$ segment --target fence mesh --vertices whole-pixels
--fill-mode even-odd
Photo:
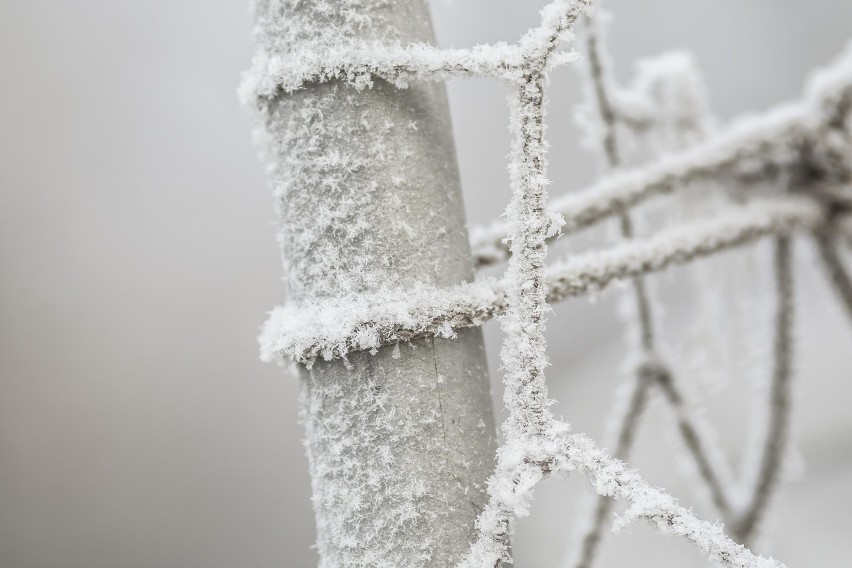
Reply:
[[[642,519],[664,532],[685,537],[719,565],[734,567],[782,567],[779,561],[756,556],[747,547],[777,487],[789,432],[793,310],[792,238],[800,233],[812,239],[827,275],[846,311],[852,316],[852,282],[837,248],[849,234],[845,218],[852,201],[852,47],[812,78],[802,99],[710,134],[686,149],[637,168],[626,168],[619,130],[648,131],[649,121],[676,122],[681,131],[698,128],[700,111],[673,116],[672,102],[663,100],[657,116],[630,103],[611,80],[600,34],[591,21],[590,0],[556,0],[542,9],[542,22],[515,43],[444,50],[429,46],[369,44],[300,52],[287,59],[259,54],[243,86],[244,96],[260,105],[312,83],[340,80],[365,90],[377,77],[403,89],[412,81],[489,76],[510,85],[509,114],[513,143],[509,167],[512,195],[505,218],[472,230],[473,253],[479,268],[507,261],[505,275],[441,290],[425,286],[351,297],[341,297],[276,308],[263,328],[261,342],[263,359],[296,361],[308,365],[425,336],[454,337],[458,329],[480,325],[497,315],[505,335],[502,351],[504,399],[508,412],[494,472],[488,484],[489,502],[477,520],[478,537],[461,566],[483,568],[511,561],[508,543],[512,518],[526,514],[536,483],[557,473],[584,471],[597,495],[565,564],[575,568],[591,566],[615,497],[629,501],[628,510],[615,521],[615,530]],[[734,477],[707,424],[686,400],[678,378],[660,352],[654,305],[646,281],[646,275],[763,239],[773,240],[774,330],[767,408],[751,470]],[[618,280],[628,282],[639,344],[623,403],[613,410],[614,437],[611,455],[551,413],[544,371],[547,363],[544,321],[550,303],[595,292]],[[546,192],[545,91],[547,73],[580,59],[572,47],[575,23],[585,20],[584,60],[598,128],[594,133],[611,172],[592,187],[549,200]],[[653,388],[672,407],[679,434],[724,525],[699,519],[669,495],[649,485],[622,461],[628,458],[637,424]],[[712,182],[738,191],[712,214],[637,239],[632,210],[661,196],[679,195],[695,184]],[[577,231],[610,219],[617,220],[622,239],[613,246],[546,263],[548,243],[558,235]],[[655,77],[684,76],[677,63],[669,62]],[[772,191],[750,190],[771,183]]]

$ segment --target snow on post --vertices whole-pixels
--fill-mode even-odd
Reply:
[[[444,85],[411,81],[406,90],[376,76],[368,89],[334,73],[301,75],[294,83],[283,82],[273,66],[283,61],[316,61],[337,53],[361,53],[352,46],[379,42],[428,44],[433,36],[424,0],[343,0],[331,3],[317,0],[257,0],[255,8],[258,57],[241,91],[258,113],[267,166],[277,202],[288,303],[316,302],[345,296],[352,304],[339,304],[341,313],[363,309],[361,297],[386,288],[407,289],[421,284],[440,290],[472,280],[473,272]],[[451,566],[460,560],[475,536],[474,520],[485,502],[485,481],[491,470],[496,436],[480,329],[462,329],[455,338],[420,337],[401,347],[375,345],[374,356],[364,351],[301,368],[302,410],[311,473],[320,566],[339,568],[381,568]],[[322,315],[297,322],[305,330],[322,330]],[[368,71],[387,59],[368,55]]]

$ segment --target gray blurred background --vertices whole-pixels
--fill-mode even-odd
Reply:
[[[6,0],[0,4],[0,536],[0,568],[195,567],[309,567],[316,563],[308,475],[297,420],[297,382],[280,368],[259,363],[255,336],[267,310],[282,300],[281,266],[275,241],[273,205],[250,137],[251,119],[238,106],[235,89],[252,53],[248,7],[243,1],[151,0],[146,2]],[[703,71],[714,110],[721,120],[798,96],[809,69],[830,59],[852,35],[852,3],[833,0],[610,0],[615,19],[609,37],[618,77],[627,80],[637,58],[680,47],[691,49]],[[852,332],[802,245],[797,265],[799,277],[796,443],[790,481],[773,508],[761,548],[792,566],[849,566],[852,562],[847,511],[852,505]],[[594,303],[579,300],[557,307],[549,323],[552,395],[560,402],[555,408],[579,429],[600,438],[621,365],[623,346],[614,293]],[[454,82],[448,86],[470,222],[485,222],[501,212],[509,196],[505,160],[509,145],[503,87],[488,80]],[[433,11],[439,44],[448,47],[515,38],[537,22],[543,0],[434,0]],[[578,477],[542,484],[530,517],[518,522],[515,548],[519,567],[555,567],[570,534],[585,482]],[[596,175],[595,160],[579,149],[572,115],[581,93],[574,69],[563,69],[552,78],[549,114],[553,194],[582,186]],[[664,486],[707,517],[714,514],[694,498],[673,457],[666,413],[656,412],[644,422],[635,462],[654,485]],[[601,565],[705,566],[689,545],[637,525],[630,534],[610,538]],[[703,387],[723,444],[736,463],[744,438],[748,370],[734,368],[720,386]],[[690,295],[662,281],[668,322],[690,313]],[[500,331],[492,322],[486,332],[497,398]],[[713,327],[713,318],[686,324]]]

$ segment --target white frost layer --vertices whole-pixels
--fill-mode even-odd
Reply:
[[[548,270],[548,300],[552,302],[600,290],[616,280],[660,271],[673,265],[677,265],[748,243],[767,235],[788,233],[798,229],[814,228],[823,222],[823,214],[820,206],[813,200],[800,197],[779,198],[756,200],[743,206],[730,207],[729,211],[716,215],[709,219],[682,224],[665,230],[650,238],[626,241],[610,249],[579,254],[550,266]]]
[[[360,89],[371,87],[375,78],[381,78],[400,88],[406,88],[411,80],[445,80],[458,77],[487,76],[514,79],[523,59],[518,47],[504,43],[476,46],[469,49],[441,49],[425,44],[402,45],[390,46],[378,43],[362,45],[346,45],[300,51],[285,58],[261,52],[255,56],[251,70],[245,77],[240,89],[241,98],[246,104],[256,97],[270,97],[281,91],[288,93],[301,89],[307,84],[325,82],[336,79],[345,81]]]
[[[727,536],[722,525],[700,520],[673,497],[645,482],[638,473],[598,448],[594,442],[585,435],[571,432],[570,426],[561,421],[552,420],[544,432],[534,437],[524,437],[503,446],[500,451],[500,467],[489,482],[489,493],[498,497],[511,515],[522,516],[527,515],[533,488],[545,477],[579,471],[585,473],[597,493],[605,497],[625,499],[631,504],[625,514],[616,521],[613,528],[617,531],[638,520],[643,520],[655,526],[664,533],[683,537],[692,542],[708,559],[728,568],[783,568],[783,564],[773,559],[756,555]],[[504,549],[498,541],[480,538],[474,545],[462,568],[477,568],[497,565],[497,561],[506,558]],[[487,509],[477,522],[483,531],[502,531],[502,515],[508,511]]]
[[[635,471],[628,469],[625,464],[609,456],[599,449],[592,440],[581,434],[566,434],[567,465],[586,472],[598,493],[605,496],[625,499],[632,504],[613,526],[617,532],[636,520],[644,520],[654,525],[664,533],[684,537],[692,542],[711,560],[723,566],[734,568],[783,568],[783,564],[776,560],[755,555],[742,545],[735,542],[725,534],[723,526],[698,519],[691,511],[680,505],[675,498],[651,486]]]
[[[318,358],[329,360],[343,357],[353,351],[375,351],[378,347],[406,341],[423,336],[454,337],[456,329],[480,325],[506,310],[506,282],[485,279],[446,290],[424,285],[413,289],[394,289],[368,295],[350,295],[308,304],[276,307],[270,314],[259,337],[262,361],[291,360],[311,365]],[[614,281],[663,269],[751,242],[763,236],[818,226],[822,221],[822,210],[812,199],[791,197],[756,201],[706,220],[670,228],[648,239],[626,241],[608,250],[583,253],[552,264],[547,271],[547,301],[553,302],[602,290]]]
[[[800,102],[781,105],[763,114],[739,119],[711,138],[685,151],[663,157],[646,166],[613,174],[579,192],[565,194],[551,201],[548,208],[555,214],[560,214],[567,220],[563,232],[581,229],[641,203],[655,196],[669,194],[687,187],[698,180],[723,178],[745,186],[751,181],[763,179],[773,173],[794,173],[797,167],[824,166],[826,175],[849,173],[852,166],[841,158],[852,151],[852,41],[830,64],[814,73],[807,84],[804,97]],[[495,221],[488,225],[471,228],[471,243],[477,265],[482,266],[505,260],[508,251],[504,241],[509,229],[504,221]],[[815,155],[821,160],[820,164],[812,162]]]
[[[327,360],[345,357],[347,353],[355,351],[376,351],[379,347],[428,335],[450,338],[455,336],[455,329],[480,325],[505,306],[499,283],[492,281],[481,281],[474,283],[466,283],[450,289],[443,289],[432,286],[392,289],[372,294],[347,295],[309,304],[277,307],[271,312],[259,338],[262,361],[272,361],[282,357],[311,366],[318,357]]]
[[[590,1],[571,2],[567,0],[556,0],[542,9],[542,22],[540,26],[529,31],[514,44],[500,43],[479,45],[466,49],[440,49],[427,44],[389,45],[385,43],[344,41],[329,45],[310,44],[293,49],[284,56],[261,49],[254,57],[251,70],[244,74],[239,93],[243,104],[251,104],[254,100],[272,97],[280,92],[291,93],[307,85],[336,80],[342,80],[360,89],[372,87],[374,78],[381,78],[400,88],[405,88],[413,80],[431,80],[438,81],[467,77],[492,77],[514,82],[521,82],[531,60],[546,58],[544,65],[547,70],[576,61],[578,57],[574,52],[556,51],[557,45],[571,38],[568,20],[573,21],[574,14],[588,5]]]

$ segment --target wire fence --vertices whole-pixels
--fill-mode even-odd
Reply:
[[[506,337],[502,349],[504,400],[508,411],[494,474],[488,482],[489,502],[477,520],[478,538],[460,566],[482,568],[512,561],[508,545],[512,518],[526,514],[536,483],[559,472],[583,471],[598,495],[568,553],[566,567],[591,567],[615,497],[629,501],[628,511],[614,522],[616,530],[641,519],[665,532],[685,537],[719,565],[734,567],[782,567],[781,562],[757,556],[747,548],[777,488],[789,434],[793,309],[792,239],[799,234],[812,237],[826,273],[844,308],[852,318],[852,282],[837,247],[848,236],[844,218],[852,203],[852,47],[812,78],[802,100],[736,123],[685,150],[638,168],[625,168],[618,130],[637,121],[622,107],[590,10],[591,0],[556,0],[542,10],[542,22],[515,43],[442,50],[435,47],[369,44],[303,52],[287,58],[259,54],[243,86],[243,97],[260,105],[312,83],[344,81],[359,89],[370,88],[377,77],[403,89],[412,81],[491,77],[510,85],[509,116],[514,137],[509,167],[513,195],[505,219],[471,231],[473,254],[479,268],[507,261],[506,274],[447,289],[419,287],[319,300],[276,308],[263,328],[261,343],[263,359],[296,361],[310,366],[317,360],[346,359],[348,352],[369,351],[426,336],[454,337],[458,329],[481,325],[497,315]],[[658,333],[654,326],[655,306],[646,286],[646,275],[766,238],[773,239],[774,333],[766,414],[750,471],[733,475],[708,426],[687,402],[678,378],[660,353]],[[613,409],[614,438],[611,455],[552,415],[544,373],[547,363],[544,322],[549,303],[596,292],[616,281],[629,282],[640,345],[624,403]],[[585,20],[585,65],[600,129],[597,137],[611,173],[592,186],[548,201],[544,117],[546,74],[579,58],[570,46],[577,21]],[[651,389],[657,389],[674,411],[678,431],[725,526],[701,520],[666,493],[653,488],[626,464]],[[673,196],[707,180],[738,191],[720,212],[637,239],[632,209],[662,196]],[[546,263],[548,243],[558,236],[612,219],[618,222],[622,240],[613,246]],[[751,189],[768,182],[776,189],[768,192]]]

